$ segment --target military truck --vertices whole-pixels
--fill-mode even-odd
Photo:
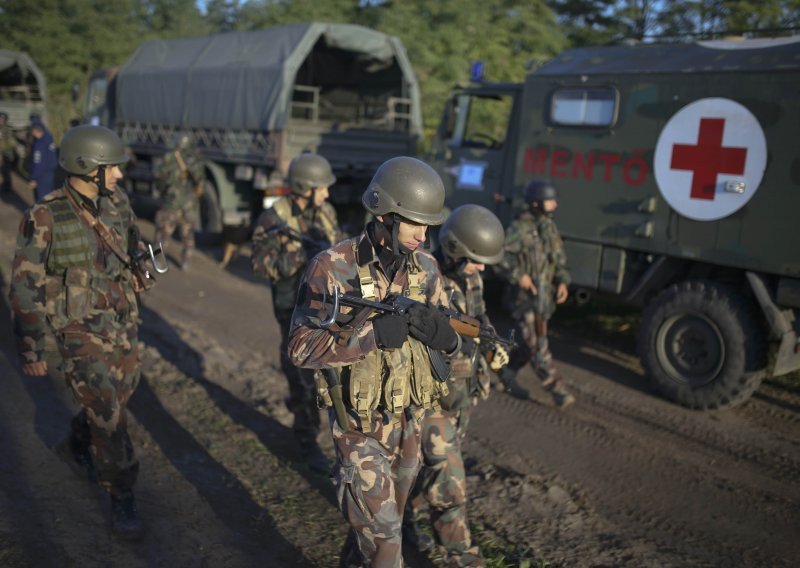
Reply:
[[[723,40],[681,44],[622,45],[568,50],[527,75],[523,84],[479,84],[453,90],[429,157],[444,175],[450,207],[469,202],[489,206],[507,223],[520,208],[523,186],[534,177],[550,178],[559,189],[560,204],[555,217],[566,243],[574,286],[580,291],[600,291],[645,306],[637,335],[639,356],[648,375],[666,396],[692,409],[731,407],[749,398],[765,375],[781,375],[800,368],[800,223],[800,151],[796,130],[800,121],[800,41],[795,37],[778,39]]]
[[[38,67],[27,53],[0,49],[0,111],[8,114],[8,124],[21,135],[29,126],[31,114],[38,114],[47,124],[47,90],[45,77]]]
[[[112,70],[97,70],[90,83],[86,121],[111,125],[132,149],[137,161],[127,172],[136,192],[154,193],[153,165],[175,141],[177,134],[188,133],[204,158],[208,176],[202,206],[205,231],[218,234],[225,227],[248,227],[260,210],[288,191],[284,181],[289,161],[301,151],[314,151],[328,158],[338,179],[331,198],[345,220],[360,223],[364,211],[356,207],[366,182],[382,162],[395,155],[414,155],[423,129],[418,86],[401,40],[358,25],[304,23],[268,29],[225,33],[204,37],[144,42],[116,75]]]

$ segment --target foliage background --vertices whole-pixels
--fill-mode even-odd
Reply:
[[[28,52],[47,77],[51,128],[59,140],[70,119],[81,113],[70,97],[72,83],[79,83],[83,94],[90,71],[100,67],[122,65],[142,41],[155,38],[187,37],[234,30],[244,30],[310,20],[362,24],[402,38],[420,83],[427,140],[431,136],[447,93],[455,83],[467,83],[471,61],[484,60],[489,81],[520,81],[527,69],[568,47],[603,44],[626,38],[645,39],[669,34],[671,41],[716,36],[728,32],[764,33],[785,35],[800,25],[800,0],[353,0],[207,0],[199,4],[192,0],[0,0],[0,47]]]

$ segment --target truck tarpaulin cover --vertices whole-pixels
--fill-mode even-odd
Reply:
[[[25,53],[0,49],[0,87],[5,87],[21,85],[36,86],[42,100],[46,99],[46,82],[44,76],[30,57]]]
[[[343,77],[351,78],[355,86],[369,81],[370,74],[380,72],[392,66],[399,70],[396,84],[403,83],[405,96],[414,99],[413,108],[419,108],[418,87],[404,48],[399,39],[360,26],[344,24],[303,23],[268,29],[227,33],[197,38],[149,41],[143,44],[121,70],[117,79],[117,119],[123,122],[170,124],[177,127],[264,130],[282,129],[286,124],[295,80],[298,71],[320,41],[329,52],[340,50],[352,52],[354,57],[322,57],[316,62],[315,75],[323,81],[329,76],[331,82],[341,82]],[[414,130],[421,130],[421,116],[413,116]]]

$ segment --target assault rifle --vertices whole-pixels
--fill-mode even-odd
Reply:
[[[330,316],[320,323],[321,327],[327,328],[334,324],[340,305],[356,308],[366,308],[386,314],[406,315],[411,306],[421,303],[405,296],[395,295],[384,303],[363,299],[363,298],[342,293],[338,287],[334,288],[333,299],[333,308]],[[464,337],[478,338],[483,342],[502,345],[510,350],[515,347],[514,330],[511,331],[508,339],[502,337],[497,334],[493,327],[481,323],[478,319],[445,307],[438,307],[440,311],[449,318],[450,325],[456,333]],[[327,302],[327,295],[323,300],[323,307]]]
[[[317,253],[330,247],[330,245],[327,241],[317,240],[290,227],[286,223],[274,226],[267,230],[267,234],[274,233],[278,233],[301,243],[310,257]]]
[[[130,269],[134,276],[135,286],[143,290],[147,290],[153,286],[155,282],[155,276],[151,272],[148,266],[148,261],[151,263],[156,273],[162,274],[167,272],[169,267],[161,243],[154,249],[152,244],[147,243],[147,250],[142,250],[139,245],[142,240],[139,228],[135,225],[130,225],[128,232],[128,256],[130,260]]]

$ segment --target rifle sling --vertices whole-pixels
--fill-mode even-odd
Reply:
[[[77,202],[68,188],[65,188],[65,193],[71,205],[76,209],[76,213],[98,234],[101,239],[116,256],[128,267],[132,267],[132,262],[130,256],[124,252],[125,251],[111,231],[98,217],[94,216]]]

